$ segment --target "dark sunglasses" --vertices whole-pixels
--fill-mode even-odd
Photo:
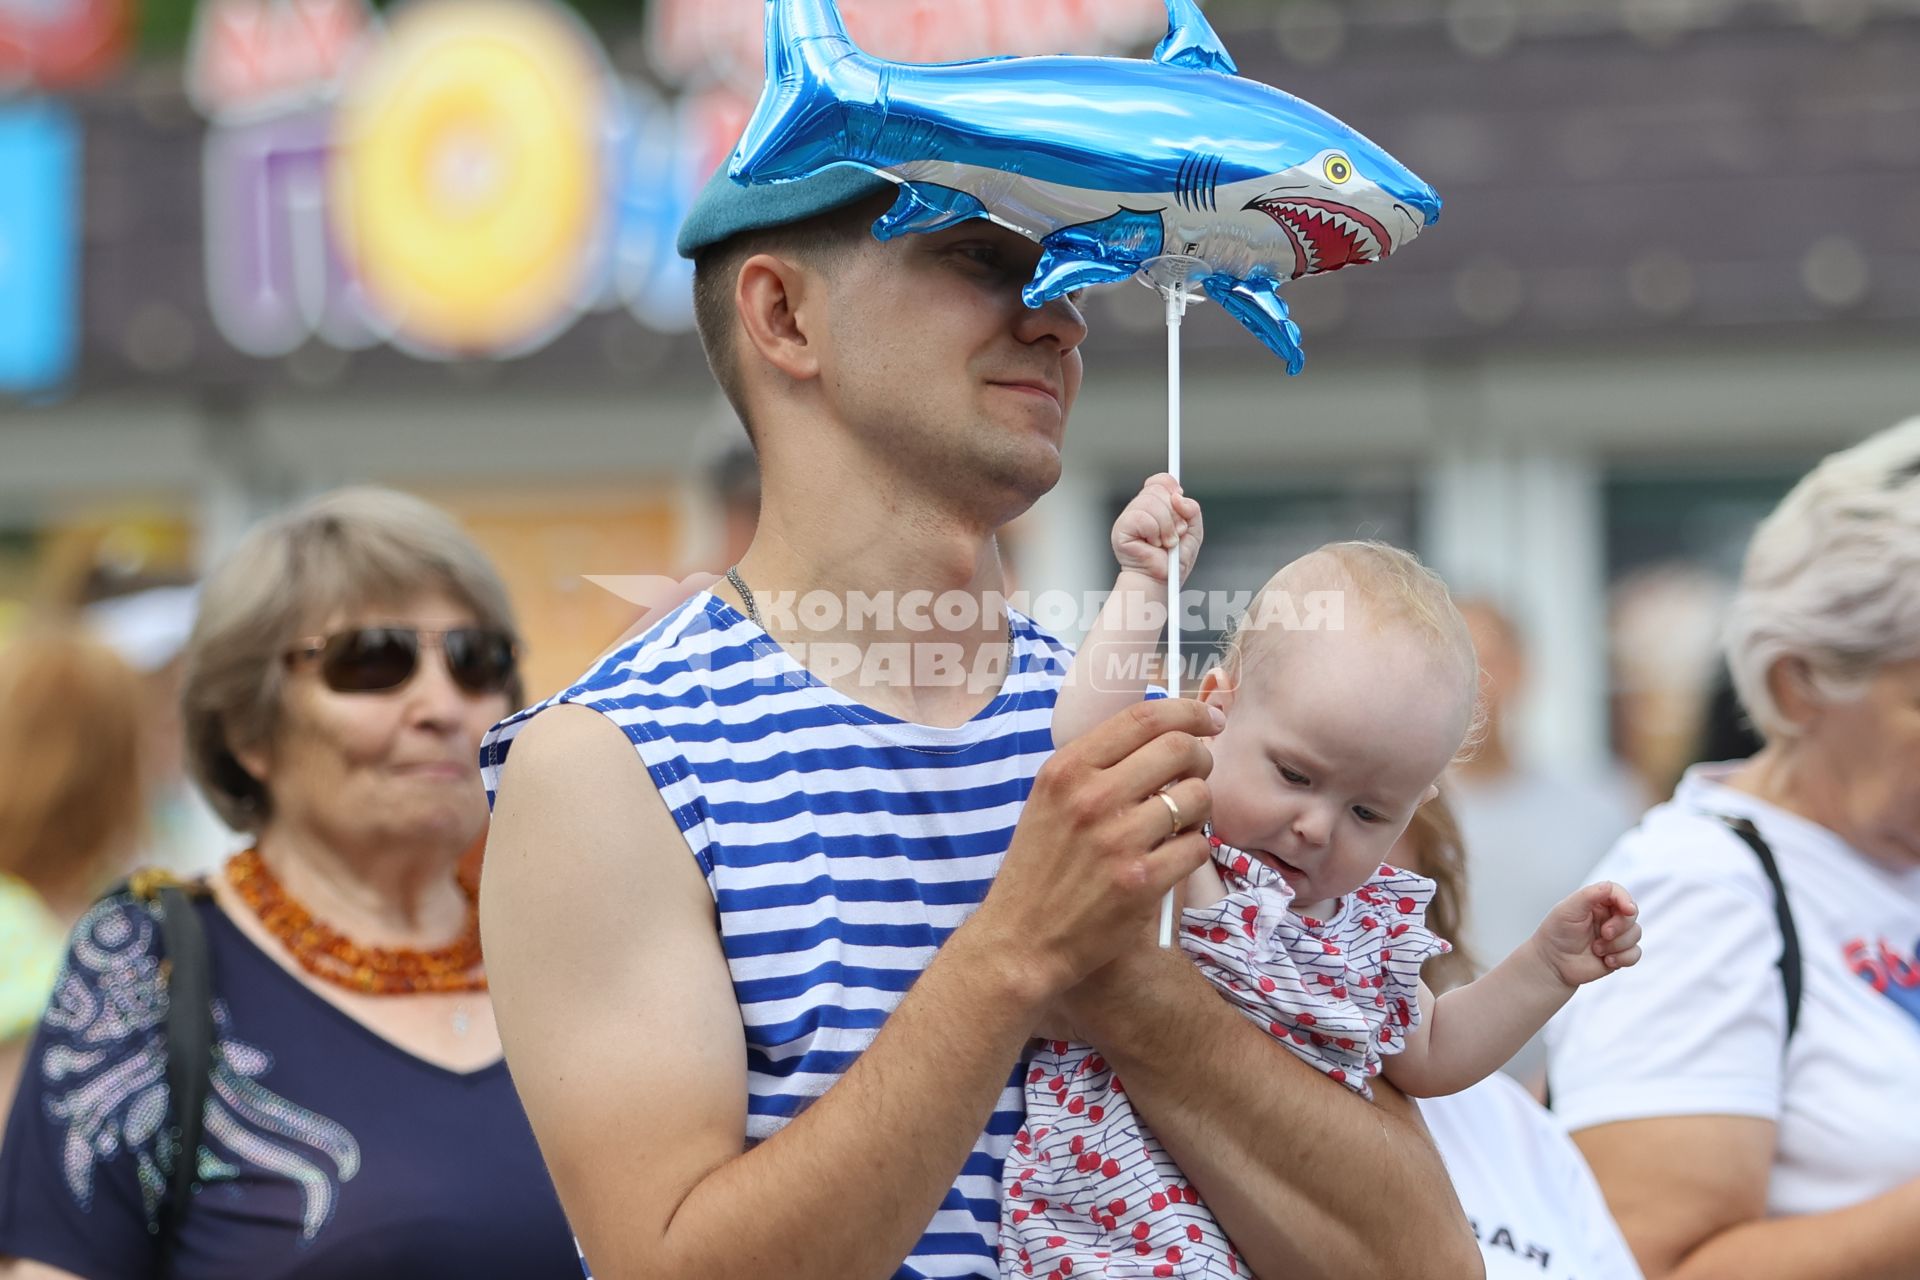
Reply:
[[[405,685],[417,671],[423,644],[441,648],[449,675],[462,690],[474,696],[505,692],[515,675],[518,655],[511,635],[477,626],[437,630],[375,626],[301,640],[286,656],[289,662],[317,660],[322,679],[332,691],[343,693],[387,692]]]

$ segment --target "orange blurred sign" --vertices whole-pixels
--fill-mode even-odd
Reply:
[[[356,68],[335,115],[327,204],[333,232],[378,314],[424,354],[507,355],[536,348],[573,323],[593,295],[598,244],[610,226],[607,120],[616,100],[613,76],[592,33],[567,10],[526,0],[417,0],[397,13],[382,40]]]
[[[46,89],[66,89],[98,81],[119,64],[127,49],[130,18],[127,0],[0,0],[0,90],[21,84]]]

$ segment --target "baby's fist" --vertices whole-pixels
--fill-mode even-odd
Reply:
[[[1580,889],[1552,909],[1534,937],[1545,961],[1560,980],[1570,986],[1582,985],[1639,962],[1642,932],[1636,903],[1622,886],[1611,882],[1602,882]]]
[[[1167,580],[1167,552],[1177,544],[1180,550],[1182,581],[1191,573],[1204,534],[1199,503],[1182,492],[1177,481],[1165,473],[1151,477],[1114,523],[1112,534],[1112,547],[1121,570],[1145,574],[1159,583]]]

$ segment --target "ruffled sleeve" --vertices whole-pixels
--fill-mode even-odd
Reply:
[[[1377,1045],[1382,1055],[1402,1052],[1408,1034],[1420,1023],[1418,995],[1421,970],[1428,959],[1451,950],[1451,944],[1429,930],[1425,916],[1437,887],[1429,878],[1383,864],[1372,881],[1357,891],[1340,921],[1339,938],[1357,965],[1364,963],[1372,975],[1373,1003],[1382,1016]]]
[[[1182,913],[1181,947],[1229,1002],[1307,1062],[1366,1097],[1384,1054],[1399,1052],[1419,1016],[1417,996],[1421,965],[1450,946],[1427,928],[1424,915],[1436,888],[1431,880],[1384,865],[1373,880],[1345,900],[1335,918],[1323,921],[1294,914],[1292,889],[1278,873],[1230,847],[1219,846],[1213,855],[1228,893],[1219,902]]]

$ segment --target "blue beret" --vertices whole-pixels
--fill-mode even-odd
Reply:
[[[894,183],[864,168],[841,164],[796,181],[744,186],[728,178],[724,163],[694,202],[679,230],[677,248],[680,256],[691,259],[702,250],[740,234],[802,221],[896,188]]]

